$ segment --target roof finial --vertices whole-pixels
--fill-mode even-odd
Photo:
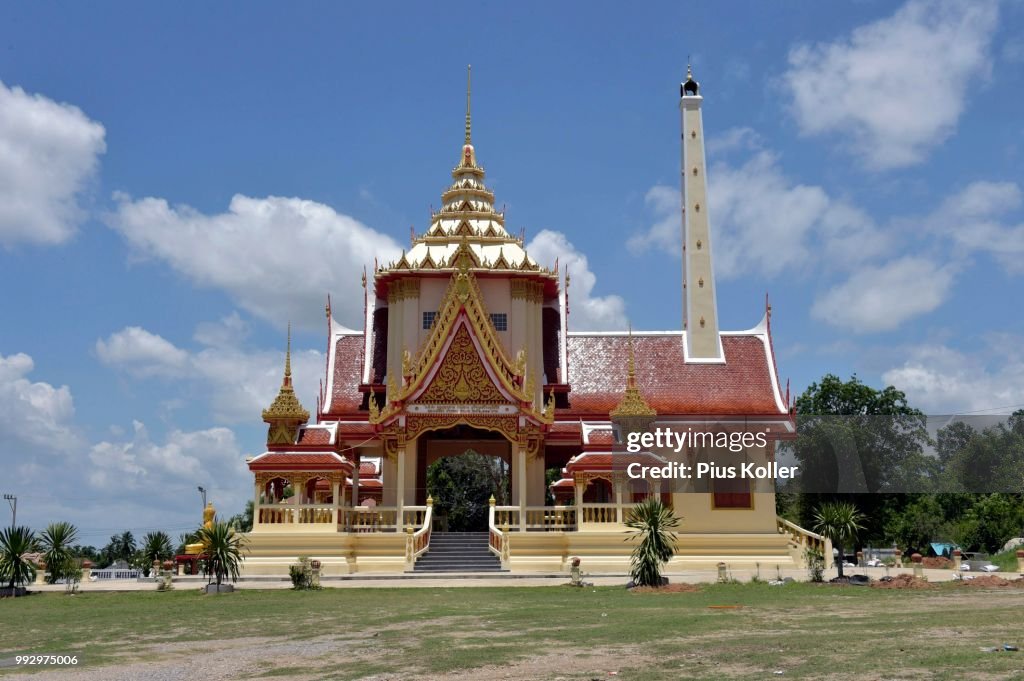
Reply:
[[[288,324],[286,353],[284,377],[283,385],[290,385],[291,381],[290,348],[290,320]]]
[[[465,144],[471,144],[471,65],[467,65],[467,92],[466,109],[465,132]]]
[[[687,77],[688,79],[692,79],[692,72],[690,55],[688,55],[687,62]]]
[[[628,364],[627,387],[631,387],[635,386],[635,377],[636,373],[635,366],[635,357],[633,343],[631,321],[628,326]]]

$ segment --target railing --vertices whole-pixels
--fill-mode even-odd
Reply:
[[[412,566],[418,558],[429,550],[430,539],[431,535],[432,513],[433,499],[428,497],[426,507],[422,514],[422,526],[413,533],[412,526],[407,526],[407,536],[406,559],[407,563]]]
[[[91,570],[90,577],[98,580],[123,580],[136,579],[143,573],[136,569],[100,569],[98,570]]]
[[[329,504],[306,504],[300,505],[283,504],[270,506],[262,506],[258,508],[258,524],[331,524],[334,520],[334,506]]]
[[[492,505],[491,508],[494,514],[495,524],[496,527],[503,527],[518,528],[520,523],[520,507],[516,506],[496,506]]]
[[[420,527],[424,525],[424,520],[429,506],[411,506],[407,505],[403,507],[403,518],[402,522],[403,526],[407,527],[411,525],[415,527]]]
[[[539,506],[525,508],[527,530],[557,531],[572,530],[576,528],[576,508],[569,506]]]
[[[788,536],[791,551],[795,552],[794,557],[802,563],[806,558],[805,553],[808,548],[817,552],[825,559],[826,568],[832,564],[832,549],[831,542],[823,536],[805,529],[777,515],[777,528],[779,533]]]
[[[499,510],[495,505],[495,500],[492,495],[490,502],[488,521],[489,537],[489,548],[492,553],[499,557],[503,568],[507,568],[510,556],[510,548],[508,528],[507,522],[500,528],[495,524],[498,517]],[[502,512],[508,512],[512,507],[500,507]],[[518,507],[514,509],[518,513]]]
[[[366,532],[395,531],[399,529],[397,522],[398,516],[398,509],[394,507],[375,507],[360,506],[353,508],[343,508],[339,517],[339,525],[351,532]]]
[[[581,523],[608,524],[613,524],[618,522],[618,506],[614,503],[593,503],[589,504],[583,504],[581,508]]]

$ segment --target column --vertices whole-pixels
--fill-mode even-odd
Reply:
[[[397,466],[396,493],[395,504],[397,508],[397,522],[399,532],[404,522],[405,491],[406,468],[406,447],[398,448],[397,457]]]
[[[340,496],[342,486],[340,481],[336,476],[332,481],[332,500],[333,504],[332,513],[332,521],[336,531],[339,519],[339,511],[342,504]]]
[[[358,456],[356,456],[352,476],[352,498],[353,506],[359,506],[359,491],[360,469],[360,460]]]
[[[260,523],[261,495],[261,486],[258,481],[254,483],[254,496],[253,519],[253,524],[252,528],[254,531]]]
[[[623,498],[623,492],[622,488],[624,484],[623,480],[618,474],[613,474],[613,484],[615,492],[616,514],[616,522],[622,525],[623,519],[623,510],[622,506]]]
[[[518,482],[518,488],[515,496],[520,509],[519,515],[520,527],[520,531],[525,532],[526,528],[527,484],[526,479],[526,453],[525,449],[517,444],[513,444],[514,452],[514,459],[516,463],[515,478]]]
[[[579,530],[583,519],[583,500],[585,485],[583,482],[577,480],[574,484],[576,517],[576,529]]]

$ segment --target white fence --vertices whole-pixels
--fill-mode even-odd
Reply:
[[[91,571],[91,578],[98,580],[128,580],[137,579],[142,575],[141,571],[134,569],[102,569]]]

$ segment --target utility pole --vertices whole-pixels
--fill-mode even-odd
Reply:
[[[202,486],[198,486],[197,488],[200,493],[202,497],[202,505],[204,510],[205,510],[207,503],[206,489]]]
[[[10,494],[4,494],[3,497],[6,501],[7,500],[12,509],[12,528],[16,526],[16,516],[17,496]]]

